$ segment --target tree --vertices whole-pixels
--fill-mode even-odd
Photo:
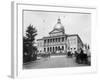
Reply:
[[[37,49],[35,45],[34,47],[35,41],[35,36],[37,35],[37,31],[35,27],[32,26],[34,25],[29,25],[27,28],[26,32],[26,36],[23,37],[23,58],[24,62],[31,61],[31,60],[35,60],[36,58],[36,53]],[[26,60],[25,61],[25,59],[26,59]]]

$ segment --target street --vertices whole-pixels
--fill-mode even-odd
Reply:
[[[59,56],[52,56],[45,58],[40,58],[35,61],[24,64],[23,67],[25,69],[33,69],[46,68],[55,68],[68,67],[74,67],[85,66],[89,66],[85,64],[80,64],[76,63],[74,58],[71,58],[64,55],[59,55],[61,56],[57,55]]]

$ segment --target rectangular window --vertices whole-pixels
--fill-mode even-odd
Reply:
[[[64,42],[64,37],[62,37],[62,42]]]
[[[46,48],[44,48],[44,52],[46,52]]]
[[[44,40],[44,43],[46,43],[46,40]]]
[[[49,40],[48,38],[48,42],[49,44]]]

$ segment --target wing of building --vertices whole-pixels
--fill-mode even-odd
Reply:
[[[78,34],[70,34],[72,35],[68,34],[65,34],[65,30],[63,24],[62,26],[61,20],[62,19],[58,18],[57,22],[54,26],[53,30],[50,32],[49,31],[49,36],[43,37],[42,39],[38,39],[37,42],[38,53],[41,54],[41,53],[45,54],[52,53],[50,54],[62,53],[60,54],[66,53],[70,51],[71,53],[75,53],[75,51],[79,51],[81,47],[82,48],[83,47],[83,43],[81,39]]]

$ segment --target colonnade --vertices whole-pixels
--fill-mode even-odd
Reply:
[[[44,48],[44,52],[51,52],[64,51],[65,49],[65,45],[60,46],[62,45],[58,46],[54,46],[46,47]]]
[[[44,44],[46,44],[58,42],[64,42],[65,41],[65,37],[61,37],[57,38],[53,38],[47,39],[44,40]]]

